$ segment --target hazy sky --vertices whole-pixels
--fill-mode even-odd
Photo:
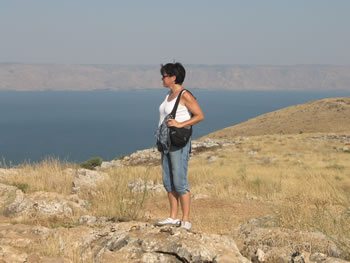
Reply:
[[[350,65],[350,0],[178,0],[174,1],[144,0],[0,0],[0,62],[84,64],[153,64],[157,65],[175,60],[188,64],[273,64],[278,65],[301,64],[343,64]]]

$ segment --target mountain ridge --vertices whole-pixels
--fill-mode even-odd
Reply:
[[[221,89],[226,90],[255,90],[259,91],[270,90],[284,90],[305,91],[326,90],[331,91],[350,90],[350,65],[288,65],[284,66],[262,65],[185,65],[187,72],[186,80],[184,84],[187,88],[193,88],[215,90]],[[0,90],[105,90],[140,89],[156,89],[162,87],[159,70],[159,65],[74,65],[52,64],[30,64],[0,63]]]

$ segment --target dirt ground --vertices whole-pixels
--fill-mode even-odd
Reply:
[[[223,234],[232,234],[235,228],[236,228],[241,224],[246,222],[250,219],[273,214],[272,208],[267,204],[260,201],[255,201],[235,202],[231,200],[197,199],[199,200],[191,200],[191,221],[193,226],[192,231],[200,231],[208,233]],[[152,223],[167,218],[169,215],[169,206],[167,197],[165,196],[154,197],[148,200],[145,205],[146,215],[146,220]],[[181,217],[181,209],[179,212],[179,217]]]

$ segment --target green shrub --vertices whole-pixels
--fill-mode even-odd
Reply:
[[[25,183],[22,183],[16,182],[12,184],[14,186],[21,190],[24,194],[25,193],[28,191],[29,187],[29,185]]]
[[[88,160],[84,162],[80,163],[80,167],[87,169],[93,170],[96,167],[101,165],[103,160],[101,160],[103,159],[99,157],[95,157],[93,158]]]

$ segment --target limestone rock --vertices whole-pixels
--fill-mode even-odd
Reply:
[[[98,218],[94,216],[86,215],[84,215],[79,218],[79,223],[81,224],[85,224],[90,226],[97,225],[102,225],[108,222],[114,222],[115,220],[115,218],[111,217],[102,217]]]
[[[132,192],[136,192],[138,193],[146,191],[154,192],[156,193],[165,192],[165,190],[162,184],[154,184],[154,182],[149,180],[144,180],[140,178],[136,180],[127,185]]]
[[[109,178],[108,174],[100,171],[97,171],[85,169],[78,169],[73,182],[72,185],[72,192],[74,193],[78,193],[83,190],[91,190],[95,189],[98,183],[100,183]]]
[[[140,165],[147,166],[160,165],[161,155],[155,147],[149,149],[139,150],[133,153],[129,156],[124,157],[122,160],[115,160],[108,162],[103,162],[100,168],[117,168],[125,165],[132,166]],[[246,138],[241,138],[238,140],[219,139],[213,140],[208,138],[202,141],[198,140],[192,140],[192,151],[191,155],[215,149],[232,145],[241,144],[241,140],[246,140]],[[208,161],[215,161],[217,157],[213,157]]]
[[[255,251],[255,255],[252,258],[252,262],[254,263],[258,263],[265,262],[265,253],[259,248]]]
[[[179,228],[172,228],[166,227],[156,228],[145,223],[135,222],[128,222],[126,223],[111,224],[99,230],[95,229],[90,229],[81,227],[69,230],[61,229],[56,233],[56,237],[61,240],[62,248],[68,250],[75,247],[79,247],[82,255],[81,260],[91,257],[96,262],[199,262],[250,262],[240,254],[233,239],[227,236],[214,235],[188,232]]]
[[[126,157],[122,160],[124,161],[129,165],[147,165],[145,166],[154,165],[159,165],[160,163],[161,155],[159,151],[155,148],[153,146],[153,148],[142,150],[137,151],[129,156]]]
[[[117,168],[122,167],[124,166],[121,161],[122,160],[114,160],[107,162],[108,161],[103,161],[100,168],[104,169],[109,168]]]
[[[17,188],[14,186],[7,185],[5,184],[1,184],[0,182],[0,207],[1,207],[8,202],[11,201],[10,198],[14,198]]]
[[[207,199],[211,196],[204,194],[199,193],[201,194],[192,194],[191,197],[192,200]]]
[[[85,211],[86,206],[88,205],[87,201],[79,199],[77,196],[73,195],[67,197],[57,193],[43,192],[37,192],[26,195],[21,190],[16,190],[16,195],[13,201],[4,207],[4,215],[8,217],[16,217],[29,215],[31,216],[35,215],[48,216],[71,216],[74,210],[78,210]]]
[[[310,259],[301,252],[316,253],[321,253],[327,255],[327,258],[333,257],[336,258],[342,257],[342,253],[335,243],[323,234],[318,232],[302,232],[278,227],[278,219],[271,216],[265,216],[265,217],[250,220],[247,224],[242,224],[237,230],[236,237],[241,251],[243,255],[250,259],[256,259],[256,251],[260,249],[264,252],[266,262],[305,262]],[[313,258],[317,258],[315,255]]]

